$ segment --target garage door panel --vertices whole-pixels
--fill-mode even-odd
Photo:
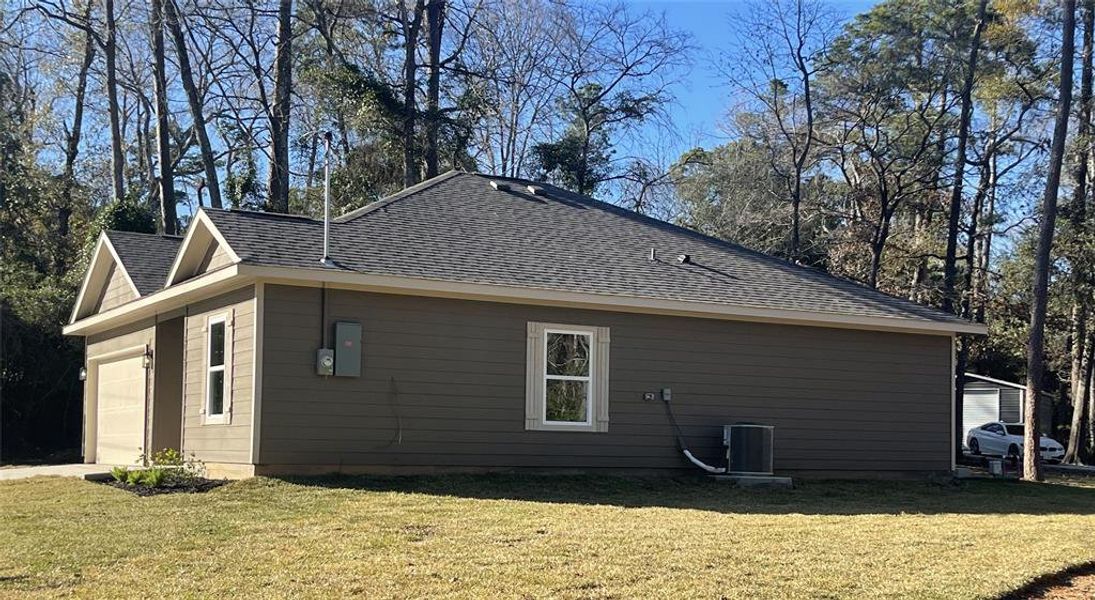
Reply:
[[[965,445],[969,431],[986,423],[1000,420],[1000,405],[999,392],[995,390],[965,390],[963,396],[963,445]]]
[[[97,437],[96,462],[104,464],[131,464],[137,461],[143,450],[145,415],[145,372],[142,355],[98,365],[97,385]]]

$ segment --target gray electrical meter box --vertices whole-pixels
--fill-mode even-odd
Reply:
[[[361,347],[362,329],[360,323],[339,321],[335,324],[335,364],[334,375],[344,377],[359,377],[361,373]]]
[[[316,367],[317,375],[324,376],[330,376],[334,374],[334,352],[330,349],[322,348],[317,350],[316,361]]]

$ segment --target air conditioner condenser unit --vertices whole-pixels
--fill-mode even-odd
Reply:
[[[727,453],[727,475],[773,475],[773,450],[774,426],[748,423],[738,423],[730,425],[724,425],[724,443]]]

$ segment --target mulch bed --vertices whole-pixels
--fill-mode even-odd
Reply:
[[[216,480],[201,478],[197,478],[186,484],[176,485],[165,485],[158,487],[152,487],[141,484],[131,485],[111,479],[101,482],[107,485],[130,492],[142,497],[178,493],[204,493],[228,483],[228,480],[220,479]]]

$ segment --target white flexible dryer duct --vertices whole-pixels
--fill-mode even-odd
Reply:
[[[722,474],[726,473],[726,468],[719,468],[710,466],[696,458],[692,454],[688,449],[683,449],[683,453],[687,459],[700,468],[710,473],[717,474]]]
[[[669,401],[663,397],[663,403],[669,421],[675,432],[678,444],[685,457],[693,464],[707,472],[713,474],[723,474],[727,473],[727,468],[720,468],[711,466],[696,458],[687,447],[684,438],[683,433],[680,428],[671,409]]]

